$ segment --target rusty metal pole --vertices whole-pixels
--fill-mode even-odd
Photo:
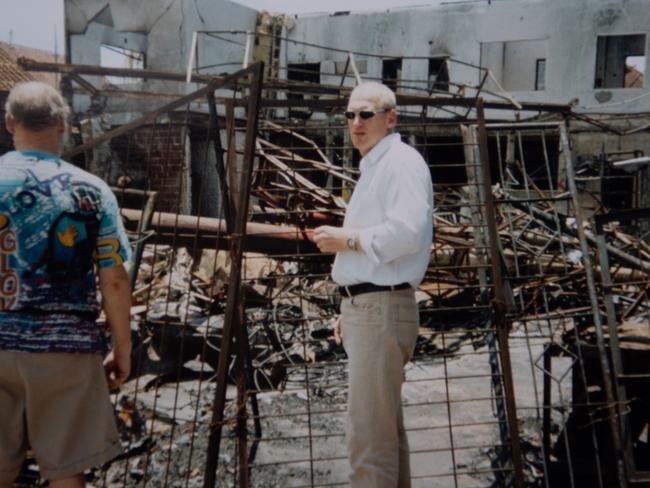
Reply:
[[[240,488],[247,488],[249,484],[248,450],[247,445],[248,439],[246,405],[247,401],[248,379],[247,371],[248,349],[248,340],[245,321],[245,291],[241,290],[241,298],[238,309],[238,320],[239,326],[236,338],[236,344],[235,381],[237,389],[237,413],[236,430],[238,441],[237,447],[239,456],[238,466],[239,470],[239,484]]]
[[[633,440],[630,427],[630,416],[626,414],[628,400],[625,386],[619,380],[624,373],[624,368],[618,334],[618,323],[612,290],[614,283],[609,269],[610,265],[606,245],[604,225],[608,216],[606,214],[597,216],[596,221],[596,233],[597,237],[602,291],[606,312],[610,354],[613,373],[613,388],[616,393],[618,417],[621,436],[621,446],[624,451],[623,459],[628,477],[635,472],[633,446]]]
[[[600,309],[595,283],[593,266],[585,230],[585,219],[583,215],[575,179],[575,173],[571,156],[570,145],[566,130],[563,125],[560,129],[560,142],[563,155],[566,163],[567,179],[574,209],[575,221],[582,254],[582,260],[585,271],[587,285],[594,323],[595,331],[603,384],[603,390],[607,404],[608,419],[612,440],[613,448],[616,454],[615,462],[619,488],[624,488],[628,487],[626,470],[625,455],[622,444],[616,399],[612,382],[612,376]]]
[[[262,87],[263,62],[253,64],[247,70],[251,76],[250,93],[248,99],[246,137],[243,164],[239,180],[240,184],[239,201],[236,207],[235,229],[231,241],[231,267],[226,310],[219,357],[217,368],[217,383],[213,405],[213,412],[208,443],[208,447],[203,488],[214,488],[216,481],[216,474],[223,423],[229,363],[232,343],[235,336],[235,328],[239,327],[238,320],[238,310],[241,299],[241,268],[250,192],[250,182],[255,154],[255,145],[257,132],[260,96]]]
[[[494,201],[492,195],[490,169],[488,157],[488,143],[484,112],[483,99],[478,97],[476,104],[479,140],[479,151],[483,173],[482,183],[484,192],[486,221],[490,246],[490,257],[494,289],[493,308],[493,320],[497,333],[505,398],[511,452],[516,488],[523,488],[524,482],[523,463],[519,435],[514,387],[509,347],[509,328],[506,316],[506,301],[501,264],[501,259],[498,247],[498,231],[496,222]]]
[[[146,233],[150,228],[153,216],[157,192],[153,191],[154,192],[142,192],[147,198],[145,206],[143,210],[136,230],[137,240],[133,253],[133,264],[129,270],[129,277],[132,291],[135,287],[137,276],[140,266],[144,249],[144,243],[146,239]]]
[[[224,100],[226,124],[226,141],[227,145],[226,168],[226,180],[228,187],[233,189],[237,187],[236,179],[237,157],[237,144],[236,131],[235,108],[234,100],[230,99]],[[230,194],[231,206],[234,195]]]
[[[209,92],[207,95],[210,115],[209,136],[212,140],[216,161],[216,168],[219,180],[219,184],[221,195],[222,209],[226,224],[227,232],[232,233],[234,228],[231,198],[227,182],[226,170],[223,155],[224,151],[221,141],[221,137],[218,116],[215,101],[214,92]]]

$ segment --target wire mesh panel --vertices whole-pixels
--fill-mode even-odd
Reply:
[[[125,453],[91,477],[96,484],[106,486],[345,486],[348,482],[346,451],[347,356],[332,335],[341,300],[329,276],[333,256],[321,254],[312,241],[312,230],[322,224],[341,226],[345,207],[359,175],[359,158],[351,145],[344,118],[336,112],[342,100],[322,100],[319,117],[280,118],[267,111],[258,127],[250,81],[230,78],[230,91],[216,99],[212,88],[201,92],[209,114],[161,111],[134,132],[123,131],[112,144],[126,162],[136,158],[147,163],[123,181],[141,181],[140,189],[117,189],[137,249],[134,279],[134,374],[115,399]],[[596,241],[584,215],[587,185],[576,175],[563,122],[485,125],[481,102],[475,109],[464,101],[458,105],[474,117],[468,124],[427,117],[428,111],[401,107],[399,133],[426,158],[434,184],[434,236],[426,277],[416,293],[421,321],[413,359],[406,367],[402,406],[410,444],[412,484],[417,487],[558,486],[621,485],[632,451],[644,442],[643,419],[624,423],[627,375],[644,374],[610,367],[592,264]],[[630,310],[643,311],[644,288],[635,271],[644,255],[641,243],[633,253],[609,236],[607,251],[622,263],[635,264],[620,285],[632,295]]]
[[[617,435],[617,403],[597,330],[603,328],[591,265],[594,249],[581,206],[584,186],[576,179],[565,130],[562,123],[491,125],[482,142],[480,126],[464,127],[453,124],[405,121],[399,129],[425,156],[433,174],[436,203],[433,217],[436,231],[429,270],[418,292],[421,324],[415,357],[407,367],[403,391],[405,418],[411,445],[412,476],[415,486],[582,486],[585,482],[606,487],[625,483],[623,446]],[[346,483],[344,436],[345,383],[344,352],[332,342],[331,331],[336,312],[336,295],[327,279],[328,265],[317,255],[297,251],[290,263],[274,264],[284,278],[292,278],[292,284],[273,297],[290,302],[295,326],[275,330],[277,348],[291,364],[279,393],[258,393],[263,403],[268,400],[269,412],[259,414],[273,433],[283,424],[283,433],[265,438],[263,425],[260,446],[268,443],[251,465],[251,485],[263,486],[272,472],[284,486],[326,486]],[[267,173],[254,192],[260,196],[260,219],[279,219],[307,235],[315,219],[328,223],[340,222],[339,194],[344,199],[352,184],[331,172],[355,176],[355,168],[336,167],[323,153],[305,165],[305,152],[314,151],[313,144],[294,144],[284,156],[292,165],[260,166],[259,171]],[[326,165],[330,174],[324,186],[313,186],[304,176]],[[343,146],[326,148],[343,161],[349,148],[342,133]],[[331,195],[317,203],[309,199],[325,187]],[[266,276],[250,281],[255,287],[268,283]],[[331,123],[317,130],[333,133],[338,127]],[[292,181],[288,189],[276,182],[283,179]],[[281,340],[288,339],[296,355]],[[504,274],[495,273],[496,261]]]
[[[253,47],[253,36],[243,32],[202,32],[203,51],[222,42],[267,52],[270,60],[261,123],[257,124],[262,66],[220,78],[194,76],[209,85],[135,121],[94,137],[69,153],[96,162],[100,142],[121,162],[118,193],[134,243],[133,376],[115,399],[125,454],[89,476],[99,486],[218,486],[299,487],[348,485],[346,451],[347,356],[332,335],[341,300],[329,275],[333,256],[321,254],[311,240],[315,226],[342,224],[347,203],[359,176],[359,155],[353,148],[340,109],[345,105],[353,64],[374,61],[380,55],[331,49],[279,37],[279,23]],[[485,125],[482,100],[460,96],[466,89],[479,96],[489,73],[482,68],[460,63],[478,71],[478,86],[456,85],[448,80],[450,58],[428,59],[430,74],[427,85],[395,80],[402,61],[386,59],[384,79],[399,88],[399,133],[427,160],[434,186],[433,237],[429,267],[416,295],[421,323],[412,361],[406,365],[403,392],[404,417],[410,444],[413,487],[618,486],[647,479],[648,430],[645,355],[647,336],[648,249],[644,239],[627,233],[616,221],[643,220],[644,214],[614,214],[591,223],[593,213],[635,205],[639,179],[625,171],[639,163],[637,152],[604,152],[592,159],[573,158],[565,121],[546,112],[527,122]],[[324,72],[317,63],[282,64],[280,43],[331,52],[336,73]],[[492,100],[484,105],[508,112],[503,120],[547,109],[568,114],[570,108]],[[204,73],[220,71],[220,66],[199,66]]]
[[[247,190],[252,166],[261,77],[260,64],[210,83],[203,88],[144,117],[126,128],[119,127],[107,134],[106,139],[112,138],[112,150],[121,156],[125,169],[121,187],[114,190],[120,202],[127,227],[132,232],[135,255],[132,277],[134,303],[131,311],[133,347],[131,377],[114,398],[118,423],[124,453],[101,469],[89,474],[93,484],[100,486],[201,486],[204,482],[210,442],[214,432],[214,414],[219,388],[233,381],[228,367],[223,375],[224,381],[216,382],[221,352],[229,347],[222,339],[233,312],[227,313],[228,303],[240,301],[239,286],[230,287],[229,273],[241,266],[241,225],[245,226],[247,211],[238,200],[248,200]],[[222,484],[232,485],[228,478],[233,468],[224,465],[218,474]],[[235,133],[234,113],[246,117],[242,130]],[[189,102],[203,104],[209,114],[191,112]],[[226,98],[215,99],[214,92],[218,87]],[[224,159],[229,156],[229,175],[226,171]],[[230,186],[219,185],[229,177]],[[246,109],[235,108],[237,102]]]
[[[602,304],[606,314],[604,333],[607,339],[607,350],[611,358],[612,374],[616,397],[618,418],[621,431],[621,441],[628,480],[633,483],[647,483],[650,478],[650,470],[646,460],[648,443],[647,390],[648,373],[646,360],[648,339],[650,335],[648,309],[649,304],[647,295],[650,269],[647,265],[648,247],[646,243],[647,233],[643,232],[640,236],[627,233],[644,228],[648,218],[648,209],[637,209],[609,213],[596,216],[595,225],[602,290]]]
[[[587,225],[582,204],[588,195],[583,184],[577,184],[564,124],[548,123],[488,125],[493,154],[492,167],[502,257],[506,271],[504,279],[512,294],[508,317],[512,324],[509,341],[517,390],[517,408],[529,483],[541,486],[618,486],[626,480],[620,464],[623,456],[616,426],[616,407],[608,364],[599,333],[602,323],[592,266],[595,242],[585,230]]]
[[[341,225],[344,205],[359,174],[342,118],[334,116],[319,124],[262,122],[258,142],[259,165],[253,180],[253,220],[279,224],[278,232],[295,233],[295,250],[282,255],[246,255],[244,282],[247,296],[244,305],[251,360],[246,394],[256,402],[249,407],[247,441],[251,444],[248,479],[250,486],[346,486],[348,470],[344,440],[347,385],[345,350],[334,343],[333,330],[340,298],[329,276],[332,256],[323,256],[307,239],[317,224]],[[427,130],[436,130],[435,123],[406,121],[398,128],[425,155],[434,179],[435,203],[435,236],[429,270],[418,292],[421,326],[413,361],[407,365],[403,390],[405,423],[410,440],[413,483],[417,486],[484,486],[514,482],[512,454],[499,344],[493,322],[492,287],[485,205],[485,186],[479,160],[467,161],[465,156],[477,150],[478,143],[464,141],[457,123],[444,129],[454,135],[443,142],[427,138]],[[456,181],[436,177],[453,171],[463,176]],[[234,430],[230,439],[242,443],[241,431]],[[232,411],[231,424],[237,423],[237,415]]]

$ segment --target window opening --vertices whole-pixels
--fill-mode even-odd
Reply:
[[[643,33],[639,35],[599,36],[597,40],[597,50],[595,88],[639,88],[644,86],[644,77],[646,57],[645,49],[646,37]]]
[[[401,57],[396,59],[391,59],[383,60],[382,73],[382,82],[396,93],[401,76],[402,66],[402,61]]]
[[[535,91],[541,91],[545,90],[545,77],[546,63],[546,59],[537,59],[536,64]]]
[[[430,93],[436,91],[449,91],[449,81],[448,58],[429,58],[428,77],[428,89]]]
[[[309,83],[320,84],[320,63],[295,63],[287,65],[287,80],[303,83]],[[287,92],[287,99],[292,100],[303,100],[307,98],[312,98],[317,99],[316,95],[311,96],[306,95],[309,91],[309,87],[304,86],[300,86],[292,90],[291,86]],[[290,108],[289,117],[309,118],[312,112],[310,109],[303,107]]]
[[[144,53],[120,47],[103,44],[100,47],[100,66],[110,68],[145,69],[145,55]],[[113,76],[104,76],[103,80],[105,84],[121,85],[138,83],[145,81],[141,78]]]

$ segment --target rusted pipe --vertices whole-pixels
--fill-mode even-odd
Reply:
[[[158,243],[164,243],[174,235],[184,238],[190,240],[198,238],[203,242],[202,247],[228,249],[230,237],[227,232],[225,220],[221,219],[163,212],[155,212],[151,219],[150,229],[156,232]],[[286,226],[252,222],[247,222],[246,229],[245,252],[259,252],[267,254],[286,254],[291,253],[300,254],[317,252],[317,248],[313,242],[309,240],[309,230],[304,230],[294,226]],[[133,209],[122,209],[121,213],[128,229],[135,229],[142,217],[142,211]]]

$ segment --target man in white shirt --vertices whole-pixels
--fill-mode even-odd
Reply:
[[[342,340],[349,359],[348,427],[347,432],[348,454],[351,467],[350,483],[353,488],[410,488],[409,451],[403,420],[401,398],[404,365],[411,357],[416,341],[419,321],[415,290],[423,278],[428,265],[432,240],[432,219],[433,193],[429,169],[419,153],[401,141],[400,135],[394,132],[397,120],[395,95],[387,86],[369,81],[353,89],[345,114],[353,145],[361,154],[360,177],[347,208],[343,227],[322,226],[314,230],[314,239],[321,252],[336,252],[332,275],[342,294],[341,315],[335,326],[337,341]]]

